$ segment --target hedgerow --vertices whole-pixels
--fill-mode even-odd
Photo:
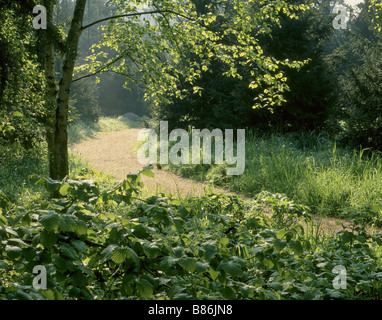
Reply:
[[[146,169],[135,175],[131,175],[110,190],[103,190],[93,181],[84,176],[74,180],[53,181],[47,178],[39,178],[38,183],[43,183],[49,192],[58,192],[61,196],[27,207],[18,207],[9,203],[0,210],[0,270],[1,274],[0,299],[130,299],[321,299],[376,299],[382,296],[381,280],[380,235],[369,235],[363,228],[357,227],[318,239],[310,236],[304,230],[300,222],[310,223],[310,215],[307,208],[292,203],[284,197],[263,193],[252,201],[245,201],[238,196],[212,194],[184,199],[179,199],[158,195],[143,199],[140,195],[141,175],[153,176],[152,172]],[[35,265],[45,266],[47,273],[47,289],[38,289],[33,284]],[[346,288],[335,289],[333,282],[337,274],[332,271],[337,265],[346,268]]]

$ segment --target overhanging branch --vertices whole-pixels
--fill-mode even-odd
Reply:
[[[170,13],[184,18],[190,20],[194,20],[192,21],[196,20],[192,18],[182,14],[176,12],[171,10],[155,10],[151,11],[148,11],[131,13],[118,15],[113,16],[104,18],[93,22],[87,25],[82,27],[82,31],[99,23],[110,20],[119,18],[137,16],[153,14],[159,14]]]
[[[91,77],[98,74],[102,72],[109,67],[125,57],[125,55],[120,55],[99,69],[95,72],[87,75],[82,76],[71,81],[74,82],[75,82],[85,78]]]

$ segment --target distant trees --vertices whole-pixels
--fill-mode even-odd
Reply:
[[[253,79],[253,65],[242,65],[240,55],[236,57],[236,67],[241,77],[232,77],[226,73],[226,66],[218,59],[212,59],[210,68],[202,72],[195,85],[204,89],[200,92],[192,93],[192,87],[186,83],[182,84],[182,89],[191,93],[183,99],[176,97],[169,98],[169,103],[164,103],[154,108],[152,112],[155,120],[166,119],[175,126],[182,127],[194,126],[201,127],[249,127],[264,131],[275,130],[289,131],[296,130],[310,130],[324,127],[329,113],[328,111],[333,100],[333,78],[325,65],[324,56],[325,45],[332,33],[331,17],[327,14],[328,8],[324,6],[315,9],[295,11],[293,15],[286,13],[281,13],[277,20],[268,21],[267,29],[259,33],[255,27],[252,31],[263,51],[262,56],[272,57],[278,61],[308,61],[302,68],[291,68],[287,65],[279,65],[277,76],[282,84],[288,86],[290,90],[283,90],[283,98],[276,102],[263,97],[264,92],[268,92],[267,85],[260,84],[253,90],[249,86]],[[210,14],[215,14],[220,10],[214,1],[194,1],[198,6],[199,10],[203,10],[207,7]],[[228,18],[234,16],[233,6],[227,6],[225,19],[220,19],[215,22],[214,28],[223,32]],[[300,5],[301,1],[292,1],[291,4]],[[310,1],[303,1],[307,5]],[[206,7],[201,6],[202,2]]]
[[[329,58],[337,60],[336,71],[338,75],[337,98],[337,111],[335,115],[339,125],[338,130],[340,136],[343,141],[352,146],[358,148],[360,144],[363,147],[370,147],[378,149],[382,148],[382,40],[378,25],[378,15],[376,10],[381,7],[375,1],[365,0],[365,3],[361,7],[361,12],[351,24],[351,31],[346,32],[342,45],[337,48]]]
[[[335,80],[325,61],[325,50],[328,42],[332,37],[334,30],[332,24],[333,16],[329,14],[330,10],[329,3],[324,1],[318,6],[310,10],[298,13],[298,19],[292,19],[287,16],[282,16],[280,27],[274,26],[271,33],[264,37],[265,52],[280,60],[287,59],[300,61],[309,60],[300,70],[283,68],[289,89],[284,95],[285,102],[278,108],[273,108],[272,113],[256,115],[259,124],[266,120],[268,128],[282,131],[317,130],[323,129],[329,116],[330,108],[334,101]],[[301,3],[301,1],[290,1],[294,3]],[[303,1],[304,4],[310,1]]]

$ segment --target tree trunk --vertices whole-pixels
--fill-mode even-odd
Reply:
[[[53,155],[53,160],[51,164],[53,166],[50,170],[51,178],[57,180],[61,180],[69,174],[68,153],[68,135],[67,131],[68,117],[68,109],[71,86],[78,47],[85,10],[86,0],[77,0],[76,3],[70,29],[67,40],[68,49],[65,54],[61,77],[59,85],[55,118],[54,138]]]
[[[50,177],[54,177],[54,135],[55,119],[55,115],[57,96],[57,91],[55,75],[54,64],[55,59],[54,54],[54,50],[53,41],[49,35],[46,29],[44,35],[44,40],[45,54],[43,59],[44,63],[45,76],[47,83],[47,90],[46,94],[47,110],[46,137],[48,148],[48,153],[49,173]],[[48,24],[52,23],[53,18],[54,4],[53,0],[44,0],[44,5],[47,10],[47,22]]]

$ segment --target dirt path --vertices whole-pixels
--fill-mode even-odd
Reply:
[[[91,140],[83,142],[73,146],[71,151],[87,159],[96,170],[104,172],[113,176],[118,179],[123,180],[130,173],[138,173],[144,166],[138,162],[135,150],[138,134],[141,129],[129,129],[125,130],[100,134]],[[206,184],[196,182],[166,171],[155,169],[151,170],[156,174],[154,179],[142,175],[142,180],[145,185],[144,191],[150,192],[163,192],[175,195],[179,194],[183,196],[202,195],[207,190],[212,190],[217,193],[230,193],[226,190],[216,188],[212,188]]]
[[[118,179],[122,180],[130,173],[137,173],[144,167],[138,161],[135,149],[137,144],[137,140],[138,132],[142,129],[129,129],[125,130],[99,134],[93,139],[75,145],[71,147],[71,151],[81,156],[89,161],[94,169],[98,170],[113,176]],[[151,194],[157,192],[162,192],[176,196],[179,194],[185,197],[187,196],[202,195],[207,191],[212,191],[216,193],[235,194],[224,189],[211,187],[204,183],[196,182],[190,179],[184,178],[172,173],[155,168],[153,171],[155,175],[154,179],[142,175],[142,180],[146,186],[143,189],[144,194]],[[317,216],[314,216],[316,224],[320,224],[323,231],[329,233],[337,231],[342,229],[338,222],[350,224],[343,220],[332,218],[326,218],[322,220]],[[246,199],[250,199],[243,195],[239,195]]]

